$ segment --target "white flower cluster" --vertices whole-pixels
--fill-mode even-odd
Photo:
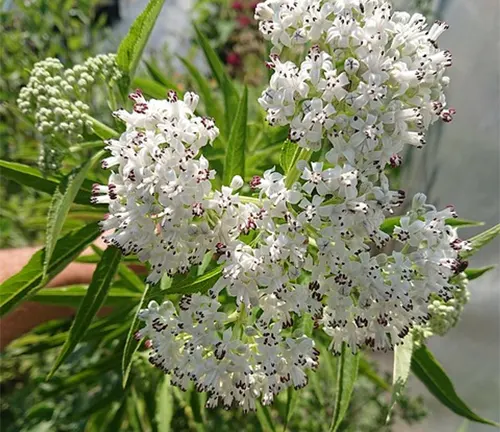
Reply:
[[[311,319],[332,338],[331,349],[338,353],[345,342],[354,352],[365,345],[379,351],[393,348],[417,325],[425,325],[430,317],[429,298],[450,299],[457,291],[453,277],[461,273],[467,265],[458,254],[468,246],[445,221],[457,216],[451,206],[439,212],[420,193],[413,198],[411,209],[394,228],[388,227],[386,217],[405,200],[404,191],[392,191],[384,171],[387,164],[398,165],[403,143],[421,145],[424,130],[440,115],[448,121],[452,113],[444,111],[443,72],[450,56],[436,49],[436,38],[446,25],[438,23],[427,32],[421,15],[392,14],[386,2],[376,0],[296,1],[265,1],[255,9],[262,28],[277,48],[323,38],[299,67],[273,57],[274,75],[261,100],[271,123],[291,125],[290,139],[307,148],[316,149],[324,142],[328,150],[326,161],[298,162],[299,178],[295,183],[272,168],[249,183],[259,196],[238,195],[243,180],[237,176],[230,185],[214,191],[210,181],[214,176],[200,150],[218,136],[213,120],[193,115],[199,97],[188,92],[182,101],[171,91],[166,100],[145,100],[140,92],[133,93],[134,112],[118,111],[115,115],[127,124],[124,134],[107,145],[111,155],[102,164],[113,171],[107,186],[95,186],[94,202],[108,204],[110,212],[102,227],[111,243],[151,264],[150,282],[156,282],[164,274],[184,273],[210,253],[217,258],[221,276],[207,293],[182,297],[178,308],[168,301],[160,305],[153,302],[139,314],[146,325],[139,333],[152,348],[151,363],[172,375],[172,383],[184,389],[192,381],[198,390],[209,392],[208,406],[241,406],[245,410],[254,409],[257,400],[268,405],[280,391],[290,386],[300,388],[307,384],[307,371],[317,368],[318,356],[313,339],[298,326]],[[398,246],[389,254],[380,252],[392,236]]]
[[[154,100],[146,101],[139,90],[129,96],[135,102],[132,114],[122,110],[115,112],[115,116],[126,123],[127,129],[118,140],[109,140],[107,148],[112,155],[101,162],[103,167],[112,170],[108,185],[94,185],[92,202],[109,204],[109,213],[102,225],[103,230],[112,232],[104,238],[109,242],[120,248],[124,254],[134,253],[143,261],[148,261],[153,269],[148,281],[155,283],[165,274],[186,273],[192,266],[200,264],[205,254],[228,242],[239,233],[239,226],[253,210],[254,206],[240,203],[238,195],[232,192],[244,184],[240,177],[235,178],[230,187],[223,187],[221,191],[212,192],[211,180],[216,173],[209,169],[208,162],[200,153],[201,148],[215,139],[219,132],[212,119],[199,117],[193,114],[199,99],[194,93],[186,93],[183,100],[179,100],[175,92],[170,92],[167,100]]]
[[[147,325],[137,334],[137,338],[150,337],[153,353],[150,359],[151,363],[165,372],[171,374],[171,383],[185,390],[192,381],[198,391],[209,392],[208,408],[222,404],[227,410],[233,406],[241,406],[244,411],[255,410],[257,400],[261,399],[263,404],[270,404],[277,393],[290,386],[301,388],[307,383],[306,370],[318,367],[318,352],[314,347],[313,340],[299,333],[285,338],[282,333],[282,326],[278,324],[268,328],[260,329],[256,326],[241,326],[226,327],[230,317],[220,310],[221,304],[215,300],[203,295],[196,294],[192,296],[184,296],[180,303],[180,312],[168,301],[159,306],[156,302],[151,302],[147,309],[141,311],[139,316]]]
[[[255,179],[253,185],[260,188],[266,199],[249,198],[244,203],[235,191],[243,185],[242,179],[236,175],[229,187],[213,190],[210,181],[214,176],[200,150],[218,136],[218,130],[211,119],[193,115],[199,96],[188,92],[181,101],[174,92],[170,92],[167,100],[146,100],[139,90],[130,96],[134,103],[133,113],[121,110],[114,114],[126,124],[126,130],[118,140],[109,140],[107,148],[112,155],[103,160],[102,167],[112,169],[108,185],[94,185],[93,203],[109,205],[109,213],[102,225],[102,229],[111,232],[104,239],[121,249],[124,254],[133,253],[151,265],[150,282],[155,283],[165,274],[183,273],[201,262],[207,252],[218,256],[223,269],[221,278],[210,291],[210,297],[205,295],[183,296],[179,311],[168,301],[160,307],[153,302],[140,315],[147,325],[139,334],[151,339],[154,351],[151,362],[172,375],[172,383],[185,389],[191,380],[199,390],[211,393],[208,405],[242,406],[244,410],[254,409],[257,398],[270,404],[276,394],[290,385],[300,389],[307,383],[306,370],[316,368],[318,354],[311,339],[297,332],[286,334],[281,331],[291,325],[291,313],[306,311],[310,296],[308,286],[299,285],[288,293],[286,271],[294,281],[299,277],[307,249],[305,236],[287,208],[287,201],[298,194],[285,190],[283,176],[271,172],[262,179]],[[216,299],[223,288],[234,299],[233,307],[239,325],[231,325],[232,320]],[[255,249],[237,238],[251,232],[264,236]],[[282,226],[275,226],[275,218],[288,221]],[[294,303],[286,309],[284,300]],[[262,308],[259,318],[254,308]],[[280,273],[281,282],[273,277]]]
[[[452,64],[450,52],[438,49],[437,39],[448,26],[439,21],[429,28],[423,15],[392,11],[391,5],[386,0],[331,0],[319,1],[297,0],[268,0],[257,5],[255,15],[264,37],[273,43],[274,51],[268,66],[275,70],[267,87],[258,102],[266,109],[268,122],[272,125],[291,125],[289,139],[303,147],[319,150],[325,138],[332,146],[326,157],[333,164],[347,163],[365,173],[379,172],[389,163],[400,164],[399,154],[405,144],[423,147],[425,131],[438,118],[451,122],[454,109],[447,109],[443,89],[450,82],[444,71]],[[284,46],[293,49],[312,44],[306,59],[299,64],[281,59],[278,54]]]
[[[116,81],[122,76],[115,62],[115,54],[102,54],[88,59],[81,65],[76,65],[70,69],[65,69],[62,63],[56,58],[48,58],[35,64],[27,86],[21,89],[18,100],[18,106],[23,114],[30,114],[34,116],[35,126],[44,139],[44,145],[42,149],[41,159],[50,165],[49,168],[53,169],[57,168],[56,158],[58,148],[67,146],[68,142],[77,142],[82,140],[85,131],[92,132],[92,124],[86,117],[90,109],[89,105],[83,101],[92,88],[96,80],[108,84]]]

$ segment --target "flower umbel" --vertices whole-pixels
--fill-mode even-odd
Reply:
[[[453,112],[445,109],[446,68],[452,64],[450,54],[437,48],[437,38],[447,27],[441,22],[428,27],[423,16],[396,12],[383,0],[355,0],[309,1],[268,0],[255,7],[262,33],[275,45],[268,65],[275,71],[259,102],[266,109],[268,123],[290,126],[289,140],[309,150],[324,149],[326,160],[298,161],[294,177],[270,169],[249,181],[255,196],[240,195],[244,180],[236,175],[230,184],[214,190],[211,181],[216,174],[202,154],[203,148],[215,140],[219,132],[212,119],[194,115],[199,96],[188,92],[181,101],[173,91],[163,100],[146,100],[139,90],[132,94],[133,111],[118,110],[114,115],[126,124],[126,132],[106,146],[111,154],[102,165],[112,171],[107,185],[94,187],[94,202],[109,204],[109,215],[101,225],[109,242],[152,266],[148,279],[153,284],[163,276],[184,273],[207,257],[217,261],[210,264],[221,275],[207,292],[183,296],[179,302],[150,303],[139,315],[145,326],[137,336],[147,338],[152,348],[150,362],[172,376],[172,383],[185,390],[191,381],[199,391],[209,392],[207,406],[240,406],[246,411],[255,409],[258,400],[269,405],[278,393],[291,386],[300,388],[307,384],[307,372],[318,367],[318,352],[311,334],[302,323],[309,322],[331,337],[330,349],[338,353],[345,342],[354,353],[364,346],[376,350],[392,350],[414,327],[427,325],[431,316],[438,316],[436,301],[447,301],[461,293],[456,278],[467,266],[458,254],[468,246],[446,222],[457,215],[451,206],[439,211],[417,193],[410,209],[391,230],[383,223],[405,199],[404,191],[391,189],[385,170],[400,165],[404,144],[422,147],[426,130],[436,119],[450,120]],[[284,47],[294,50],[309,42],[315,43],[300,64],[278,57]],[[397,245],[392,254],[382,251],[391,238]]]

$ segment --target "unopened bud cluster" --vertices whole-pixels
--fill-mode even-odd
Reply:
[[[458,275],[454,279],[457,287],[446,296],[441,296],[437,294],[432,294],[429,299],[428,306],[428,310],[430,317],[429,321],[425,325],[417,326],[413,329],[413,338],[419,344],[425,342],[425,340],[433,336],[444,336],[453,328],[457,325],[465,306],[469,302],[470,294],[468,287],[468,281],[463,273]]]
[[[70,143],[74,143],[82,140],[85,131],[92,132],[92,124],[87,118],[90,107],[85,101],[89,101],[91,91],[95,84],[114,82],[120,78],[121,74],[116,64],[114,54],[102,54],[88,59],[82,64],[66,70],[62,64],[57,58],[48,58],[35,64],[27,86],[21,89],[18,100],[18,105],[21,111],[34,117],[36,128],[43,138],[43,149],[41,157],[50,168],[57,158],[57,153]]]

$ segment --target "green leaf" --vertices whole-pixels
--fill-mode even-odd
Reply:
[[[138,305],[136,312],[134,314],[131,325],[128,332],[127,337],[124,348],[121,365],[122,365],[122,385],[124,389],[126,387],[130,372],[131,368],[132,360],[135,353],[138,349],[140,345],[141,341],[137,341],[135,338],[135,334],[137,330],[138,314],[141,309],[144,308],[147,300],[147,296],[150,288],[150,284],[147,284],[143,292],[142,298]]]
[[[497,266],[493,265],[489,265],[491,266],[487,266],[479,268],[470,268],[466,269],[464,273],[467,276],[468,280],[473,280],[480,277],[487,272],[495,268]]]
[[[118,273],[120,276],[123,283],[131,290],[142,294],[145,284],[143,280],[132,270],[128,266],[121,261],[118,267]],[[97,262],[99,262],[103,254],[103,250],[96,246],[97,245],[92,245],[91,247],[97,255]],[[122,257],[122,261],[124,261],[126,257]]]
[[[223,175],[224,184],[229,185],[234,175],[239,175],[244,179],[245,165],[246,135],[247,128],[248,106],[248,91],[245,87],[241,100],[239,104],[234,122],[232,124],[231,131],[229,136]]]
[[[222,130],[226,129],[228,132],[235,116],[235,108],[238,104],[239,98],[238,93],[231,79],[226,72],[223,64],[215,51],[210,44],[208,40],[199,29],[195,25],[195,30],[199,44],[203,51],[212,73],[223,93],[224,97],[225,121],[225,129],[223,126]]]
[[[500,427],[500,425],[492,421],[484,419],[472,411],[460,398],[457,394],[451,381],[441,366],[437,361],[429,350],[424,345],[418,349],[414,351],[411,366],[412,371],[434,396],[442,403],[458,415],[473,421],[494,426]]]
[[[446,219],[446,224],[453,227],[461,228],[479,226],[483,225],[483,222],[474,221],[470,220],[455,218]],[[386,219],[380,226],[380,230],[388,234],[392,234],[394,230],[395,226],[399,225],[401,217],[399,216],[393,216],[395,217],[390,217]]]
[[[344,342],[341,349],[341,353],[337,363],[337,377],[336,398],[334,412],[332,422],[330,428],[330,432],[334,432],[338,430],[347,411],[352,394],[355,382],[357,377],[359,364],[359,353],[353,354]]]
[[[103,140],[106,140],[117,136],[119,133],[107,125],[88,115],[87,114],[86,119],[92,123],[92,129],[95,134],[96,135]]]
[[[122,41],[118,49],[116,61],[119,68],[130,77],[133,77],[142,55],[142,53],[146,45],[156,21],[164,3],[164,0],[150,0],[143,12],[138,16],[132,25],[128,33]]]
[[[146,96],[157,99],[165,99],[167,95],[169,89],[166,87],[152,80],[145,78],[138,77],[133,80],[132,84],[134,88],[139,88]]]
[[[208,291],[221,276],[222,268],[218,267],[208,272],[201,276],[194,278],[187,278],[184,276],[176,276],[172,283],[172,287],[167,290],[165,294],[183,294],[204,293]]]
[[[294,143],[289,140],[286,140],[282,147],[280,157],[280,164],[282,168],[285,175],[294,167],[297,162],[301,149],[298,145]]]
[[[179,56],[179,58],[186,68],[195,82],[196,84],[202,100],[206,108],[206,111],[208,115],[214,118],[216,124],[221,130],[221,134],[224,135],[225,127],[225,120],[219,103],[213,96],[213,92],[207,80],[192,63],[185,58]]]
[[[404,388],[407,382],[411,367],[411,363],[413,348],[413,339],[411,333],[405,337],[402,344],[396,346],[394,350],[393,381],[393,386],[389,408],[386,419],[386,424],[388,424],[390,420],[391,414],[395,404],[399,399]]]
[[[107,426],[109,431],[119,431],[123,429],[121,428],[126,411],[127,407],[125,398],[123,399],[118,408],[113,414]]]
[[[9,311],[17,304],[24,299],[38,291],[42,286],[43,275],[44,249],[36,252],[25,267],[18,273],[7,280],[0,287],[0,317]],[[68,265],[91,243],[100,235],[100,229],[98,223],[92,223],[82,228],[71,232],[58,240],[55,246],[53,256],[49,263],[47,270],[48,280],[50,280],[58,274]]]
[[[132,290],[138,293],[142,293],[144,291],[145,283],[134,271],[129,268],[126,264],[120,263],[118,270],[118,273],[122,279],[123,283]]]
[[[264,131],[266,138],[266,146],[272,145],[283,142],[288,139],[289,131],[289,126],[270,126],[266,124]]]
[[[193,387],[190,392],[189,398],[189,402],[193,416],[193,420],[199,425],[202,427],[197,429],[204,430],[203,426],[205,422],[205,411],[206,393],[200,393]]]
[[[453,227],[460,228],[480,226],[484,225],[484,222],[457,218],[449,218],[451,219],[446,219],[446,224]]]
[[[75,199],[77,194],[81,187],[89,170],[97,160],[101,159],[104,152],[101,151],[97,153],[83,165],[75,169],[65,176],[54,193],[52,199],[50,208],[48,213],[47,220],[45,250],[43,273],[43,277],[46,278],[49,263],[51,259],[54,248],[72,204]]]
[[[283,431],[286,431],[289,423],[293,415],[295,406],[297,401],[297,392],[291,385],[287,390],[287,401],[285,419]]]
[[[113,247],[109,247],[105,250],[102,258],[93,274],[92,279],[86,294],[82,301],[75,318],[70,329],[69,334],[48,376],[48,380],[52,377],[62,363],[71,353],[84,336],[94,317],[103,304],[105,300],[112,281],[117,270],[121,257],[121,251],[117,248]]]
[[[380,388],[388,392],[391,388],[390,384],[386,380],[380,376],[371,364],[365,358],[361,357],[359,364],[359,374],[360,374],[366,377]]]
[[[210,44],[208,40],[198,28],[195,24],[194,27],[198,41],[203,51],[210,68],[214,77],[217,81],[220,88],[222,88],[227,75],[225,71],[224,66],[219,57],[215,51]]]
[[[144,61],[144,63],[150,76],[158,83],[168,89],[171,89],[177,92],[181,92],[177,84],[167,78],[160,70],[152,61]]]
[[[88,287],[84,285],[70,285],[72,286],[49,288],[44,288],[38,291],[30,300],[35,301],[42,304],[59,305],[78,307],[82,300],[88,293]],[[110,289],[105,301],[105,306],[119,305],[125,302],[137,302],[141,297],[139,293],[136,293],[124,288],[115,287]]]
[[[232,83],[230,78],[226,75],[222,84],[222,90],[224,98],[224,119],[226,127],[226,133],[232,131],[231,126],[235,120],[237,115],[236,107],[240,104],[240,99],[238,93],[234,87]],[[247,89],[244,90],[247,91]]]
[[[52,195],[58,187],[61,180],[60,178],[53,176],[44,176],[39,170],[29,166],[18,163],[0,160],[0,175],[6,178],[14,181],[22,185],[30,187],[38,191],[44,192]],[[85,186],[76,194],[74,201],[79,204],[89,204],[92,195],[91,193],[91,189]]]
[[[486,245],[494,239],[500,234],[500,224],[497,225],[467,240],[471,243],[471,250],[464,251],[460,254],[462,258],[467,258],[475,254],[480,249]]]
[[[298,168],[296,162],[302,160],[307,161],[311,158],[312,154],[311,150],[307,148],[302,148],[299,153],[295,156],[295,160],[290,167],[289,171],[286,173],[285,186],[290,189],[296,181],[300,178],[301,172]]]
[[[67,328],[66,322],[61,320],[63,327],[55,328],[46,325],[47,323],[37,327],[31,332],[17,339],[10,344],[11,348],[16,355],[27,355],[42,352],[63,345],[69,336],[69,331],[63,331]],[[83,340],[88,341],[99,341],[101,342],[113,334],[125,332],[124,321],[131,319],[130,309],[124,308],[117,308],[113,313],[104,317],[98,319],[93,322],[84,336]],[[47,328],[39,333],[40,328]]]
[[[174,411],[174,401],[170,383],[169,376],[165,375],[158,386],[156,394],[156,412],[155,419],[158,432],[170,432],[171,428],[171,423]]]
[[[256,404],[256,412],[257,418],[259,422],[263,432],[277,432],[273,422],[271,414],[268,407],[262,405],[259,401]]]

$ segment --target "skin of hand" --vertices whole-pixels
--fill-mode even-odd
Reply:
[[[0,319],[0,353],[12,341],[40,324],[50,320],[71,317],[77,312],[71,307],[47,305],[28,301],[20,304],[16,308]],[[17,273],[27,264],[31,257],[39,248],[33,247],[0,250],[0,284]],[[80,284],[84,285],[89,284],[96,266],[95,264],[79,263],[73,262],[47,284],[47,287],[56,287]],[[144,273],[145,268],[141,266],[130,265],[131,269],[138,273]],[[108,306],[100,310],[97,315],[101,316],[112,311]],[[94,244],[102,249],[106,248],[105,244],[100,238]],[[88,248],[81,255],[90,255],[94,253],[92,249]]]
[[[49,320],[70,317],[76,312],[72,307],[45,305],[28,301],[21,304],[16,308],[0,319],[0,351],[13,340],[40,324]],[[34,247],[29,248],[11,249],[0,250],[0,284],[17,273],[27,264],[31,257],[38,249]],[[95,264],[72,263],[46,285],[52,287],[65,286],[77,284],[89,284],[95,267]],[[92,253],[92,249],[83,253],[86,254]]]

